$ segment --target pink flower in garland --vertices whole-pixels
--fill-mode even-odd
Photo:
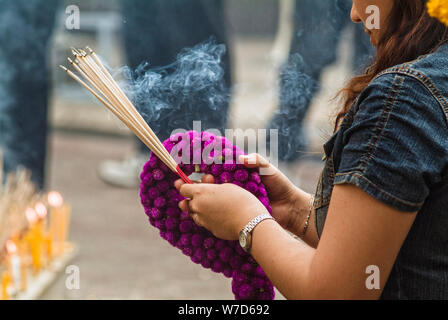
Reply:
[[[161,237],[180,250],[194,262],[232,279],[232,291],[238,300],[252,299],[263,300],[269,300],[274,298],[274,287],[261,268],[252,257],[243,250],[236,241],[226,241],[216,238],[207,230],[195,224],[187,212],[183,212],[178,208],[178,204],[183,198],[175,188],[173,182],[179,178],[152,154],[149,160],[145,165],[141,176],[140,197],[151,225],[159,229]],[[265,188],[261,182],[258,172],[254,169],[248,169],[237,161],[237,157],[244,153],[226,139],[206,132],[199,133],[191,131],[185,133],[179,133],[164,142],[164,146],[170,151],[176,146],[176,150],[184,150],[175,145],[181,143],[184,147],[189,148],[190,162],[205,150],[211,150],[209,156],[198,165],[188,164],[180,164],[181,169],[188,175],[195,171],[214,175],[217,183],[232,183],[246,189],[257,197],[270,212],[272,212]],[[220,159],[223,164],[211,163],[210,160]],[[214,149],[222,151],[216,152],[210,147],[220,147]]]

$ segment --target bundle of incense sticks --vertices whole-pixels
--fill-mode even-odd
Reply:
[[[92,49],[86,46],[87,52],[81,49],[71,49],[75,59],[68,58],[68,60],[75,70],[79,73],[80,77],[62,65],[60,67],[67,72],[67,74],[79,83],[92,94],[104,105],[135,134],[157,157],[167,165],[169,169],[178,174],[183,181],[191,184],[192,182],[181,169],[143,118],[113,78],[109,72]]]

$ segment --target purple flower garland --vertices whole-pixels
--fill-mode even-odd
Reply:
[[[195,224],[186,211],[182,213],[178,206],[179,201],[184,199],[174,187],[174,181],[180,178],[171,170],[152,153],[149,160],[145,165],[141,177],[140,195],[142,204],[149,219],[150,224],[160,230],[161,237],[180,250],[194,262],[232,279],[232,290],[236,300],[273,300],[275,295],[274,287],[256,261],[240,247],[237,241],[225,241],[217,238],[207,230]],[[248,169],[243,165],[236,162],[237,157],[244,153],[227,139],[205,132],[188,131],[187,133],[180,133],[163,142],[169,153],[176,146],[181,156],[181,143],[190,142],[190,164],[199,151],[199,144],[201,155],[205,147],[209,150],[222,150],[221,156],[211,151],[207,163],[213,163],[209,165],[202,160],[201,165],[185,164],[179,164],[187,176],[196,171],[213,175],[218,183],[232,183],[244,188],[255,195],[272,214],[266,190],[256,169]],[[208,161],[221,157],[222,164],[218,164]],[[233,160],[224,162],[224,158]]]

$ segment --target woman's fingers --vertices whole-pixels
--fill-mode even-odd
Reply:
[[[194,222],[199,226],[203,227],[203,225],[200,218],[199,214],[195,213],[191,213],[191,215],[190,215]]]
[[[204,175],[201,180],[202,183],[214,184],[215,183],[215,179],[213,175],[207,174],[208,175]]]
[[[185,199],[185,200],[180,201],[179,203],[179,207],[182,211],[187,212],[191,211],[190,210],[188,202],[189,201]]]
[[[179,179],[174,182],[174,186],[175,186],[177,190],[180,190],[181,186],[186,183],[181,179]]]
[[[266,168],[270,166],[270,163],[264,158],[261,155],[257,154],[250,154],[248,155],[242,155],[239,157],[239,161],[249,168]]]

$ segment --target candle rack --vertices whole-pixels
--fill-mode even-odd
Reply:
[[[6,300],[13,299],[37,299],[47,286],[51,284],[61,270],[77,253],[77,247],[68,240],[70,221],[71,206],[63,201],[62,195],[54,191],[47,194],[39,193],[30,179],[30,174],[28,170],[20,168],[14,173],[9,173],[6,178],[6,183],[0,189],[0,299]]]

